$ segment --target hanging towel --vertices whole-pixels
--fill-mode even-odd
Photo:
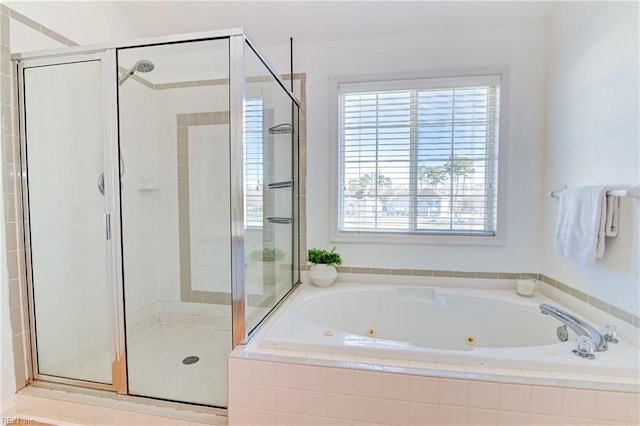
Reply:
[[[560,193],[559,210],[554,243],[555,253],[575,259],[583,263],[595,262],[596,258],[600,258],[604,255],[605,245],[605,235],[613,236],[617,235],[618,221],[618,197],[609,196],[605,195],[611,188],[600,186],[590,186],[567,189]]]
[[[618,232],[619,216],[619,197],[615,196],[607,195],[607,216],[605,224],[605,233],[607,237],[613,237],[617,236]]]

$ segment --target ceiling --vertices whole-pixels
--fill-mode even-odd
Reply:
[[[460,27],[466,29],[542,24],[546,22],[554,6],[553,2],[535,1],[493,2],[471,1],[252,1],[235,0],[231,1],[153,1],[122,1],[117,3],[141,37],[145,37],[242,27],[258,46],[284,45],[291,36],[297,43],[329,41],[356,38],[385,37],[402,34],[416,34]]]

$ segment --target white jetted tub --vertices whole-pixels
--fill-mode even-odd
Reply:
[[[308,284],[303,285],[269,322],[259,334],[259,346],[263,348],[322,353],[360,355],[371,358],[393,358],[496,368],[520,368],[530,370],[558,371],[621,376],[638,376],[638,350],[623,341],[610,345],[607,351],[595,353],[596,359],[590,360],[577,357],[572,352],[576,345],[575,334],[569,329],[569,341],[560,342],[555,332],[562,324],[556,319],[541,313],[539,305],[543,303],[560,306],[542,295],[531,298],[518,297],[513,290],[441,287],[398,286],[339,283],[329,288],[318,288]]]

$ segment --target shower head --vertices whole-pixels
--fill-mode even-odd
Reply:
[[[137,72],[144,73],[151,72],[155,67],[152,61],[147,60],[138,60],[131,69],[128,70],[126,74],[121,77],[119,81],[119,85],[122,85],[126,80]]]
[[[143,73],[146,73],[152,71],[155,67],[154,63],[148,60],[139,60],[139,61],[135,63],[134,67],[133,67],[135,71]]]

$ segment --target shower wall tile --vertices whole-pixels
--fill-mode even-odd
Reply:
[[[193,159],[187,166],[186,176],[189,182],[189,190],[185,192],[192,195],[188,204],[181,203],[179,207],[181,214],[189,215],[190,226],[186,229],[180,229],[181,235],[189,233],[186,264],[181,265],[181,271],[190,271],[190,278],[187,283],[193,292],[198,291],[206,293],[225,293],[230,294],[231,260],[229,249],[231,244],[228,230],[231,222],[229,207],[216,201],[230,199],[229,188],[229,163],[228,124],[202,125],[198,114],[189,114],[197,118],[197,124],[189,126],[189,157]],[[180,177],[180,165],[177,171]],[[210,280],[215,275],[217,280]]]
[[[170,229],[175,229],[175,224],[179,222],[181,231],[164,233],[164,242],[159,249],[159,267],[158,295],[162,295],[164,301],[192,301],[192,291],[186,287],[191,281],[193,271],[184,268],[185,263],[191,265],[191,258],[186,250],[181,250],[181,238],[192,236],[185,232],[190,229],[191,216],[179,213],[181,208],[190,204],[179,204],[179,187],[183,192],[189,189],[188,175],[180,176],[179,172],[188,173],[189,168],[185,166],[179,167],[178,158],[188,159],[190,128],[196,129],[193,137],[199,140],[207,139],[206,134],[195,134],[202,131],[211,132],[212,126],[199,127],[201,122],[208,123],[214,120],[215,112],[225,112],[228,108],[228,87],[219,85],[208,87],[185,87],[179,88],[157,87],[154,93],[158,127],[156,144],[158,187],[157,195],[161,204],[171,207],[160,212],[158,218],[158,231]],[[184,240],[182,244],[184,249],[190,248],[191,244]],[[201,268],[194,272],[200,277],[205,271]],[[211,222],[215,226],[225,221]],[[194,123],[193,127],[188,126],[189,122]],[[225,280],[218,280],[223,286]],[[231,290],[227,284],[225,291]],[[210,196],[216,196],[213,191]]]
[[[17,155],[19,151],[18,146],[17,110],[15,104],[17,83],[10,60],[10,30],[12,9],[2,5],[0,12],[0,82],[1,86],[0,95],[0,141],[3,148],[2,161],[4,209],[4,222],[7,247],[6,260],[9,273],[8,291],[10,300],[11,326],[13,338],[11,342],[14,356],[14,362],[15,384],[18,389],[24,387],[27,379],[27,367],[31,365],[25,355],[25,348],[27,336],[26,307],[24,301],[26,279],[23,259],[25,254],[20,225],[22,210],[19,206],[20,199],[17,195],[19,186],[18,175],[19,165]]]
[[[121,194],[123,238],[124,249],[126,256],[123,260],[128,331],[134,336],[158,321],[156,297],[157,268],[155,258],[161,237],[158,233],[158,223],[157,200],[155,191],[140,191],[143,185],[157,184],[156,176],[155,111],[153,107],[154,91],[145,85],[133,82],[120,89],[120,131],[122,135],[120,146],[124,163],[123,186]]]

